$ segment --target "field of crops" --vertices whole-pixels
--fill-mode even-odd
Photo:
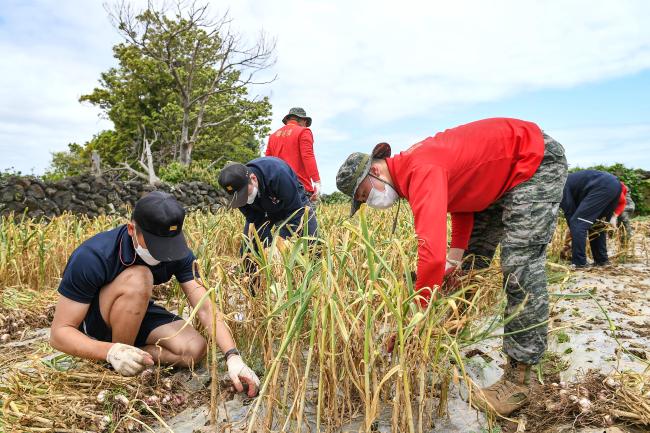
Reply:
[[[206,363],[214,378],[205,389],[189,393],[167,369],[159,369],[136,379],[121,378],[98,363],[74,360],[54,353],[43,338],[34,344],[16,344],[32,337],[33,329],[48,327],[59,279],[71,252],[87,237],[125,222],[117,217],[102,217],[92,220],[66,215],[47,223],[2,221],[0,227],[0,327],[3,347],[0,353],[0,431],[60,432],[150,430],[149,425],[165,425],[165,419],[189,405],[205,402],[211,409],[211,424],[219,431],[309,431],[334,431],[354,420],[359,421],[362,431],[372,431],[381,412],[389,411],[392,431],[416,432],[429,431],[437,418],[447,415],[446,401],[449,383],[472,383],[464,368],[463,351],[478,342],[501,337],[504,318],[500,316],[505,300],[497,260],[490,269],[471,272],[463,278],[462,289],[448,297],[438,297],[425,312],[415,307],[411,273],[415,268],[417,244],[409,211],[402,210],[394,237],[391,233],[392,212],[360,212],[359,218],[347,219],[347,205],[320,206],[318,239],[302,238],[281,244],[276,242],[256,257],[260,272],[254,279],[242,272],[239,259],[242,219],[238,213],[192,214],[186,219],[185,232],[198,259],[201,276],[210,293],[204,302],[213,302],[224,312],[242,353],[263,380],[260,397],[250,402],[245,420],[235,426],[217,410],[229,393],[220,379],[225,368],[213,343]],[[638,233],[614,258],[624,262],[647,254],[648,224],[638,224]],[[549,250],[550,272],[557,281],[568,277],[570,271],[558,260],[564,244],[564,228],[561,224]],[[156,289],[158,301],[193,318],[175,283]],[[387,354],[384,343],[392,335],[397,335],[394,352]]]

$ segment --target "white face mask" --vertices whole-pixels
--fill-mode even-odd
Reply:
[[[155,266],[161,263],[161,262],[155,259],[150,253],[148,249],[142,247],[137,244],[137,235],[134,230],[134,245],[136,252],[141,258],[144,262],[150,266]]]
[[[390,207],[398,200],[399,196],[392,186],[385,182],[385,187],[384,191],[380,191],[375,188],[371,177],[372,188],[370,192],[366,201],[367,205],[373,208],[380,209],[386,209]]]
[[[247,204],[252,204],[255,200],[257,196],[258,192],[258,187],[254,185],[252,193],[248,195]]]

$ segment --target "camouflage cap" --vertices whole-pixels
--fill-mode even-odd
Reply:
[[[342,192],[352,198],[352,203],[350,216],[354,215],[362,203],[354,199],[354,197],[359,185],[368,174],[372,163],[372,159],[369,154],[359,152],[355,152],[348,157],[338,171],[336,179],[337,188]]]
[[[362,202],[355,200],[354,196],[360,184],[368,174],[374,159],[385,159],[391,156],[391,146],[385,142],[381,142],[374,147],[370,155],[365,153],[357,152],[350,155],[339,169],[336,180],[338,189],[345,194],[352,198],[351,212],[350,216],[353,216],[359,208]]]
[[[305,120],[307,125],[305,126],[310,127],[312,122],[312,118],[307,116],[306,112],[303,108],[299,107],[294,107],[290,109],[288,114],[283,118],[282,122],[285,124],[288,122],[290,116],[294,116]]]

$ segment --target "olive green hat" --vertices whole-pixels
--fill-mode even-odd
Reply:
[[[391,156],[390,144],[386,143],[378,143],[375,147],[370,155],[365,153],[357,152],[350,154],[338,171],[336,179],[337,188],[342,192],[352,198],[351,212],[349,216],[353,216],[359,208],[362,202],[358,201],[354,197],[359,185],[365,178],[368,175],[373,159],[383,159]]]
[[[306,121],[306,127],[310,127],[312,122],[312,118],[307,116],[306,112],[303,108],[299,107],[294,107],[290,109],[288,114],[283,118],[282,123],[286,124],[291,116],[293,116],[297,117]]]

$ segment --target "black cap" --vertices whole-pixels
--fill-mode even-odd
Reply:
[[[146,243],[146,247],[154,258],[162,262],[167,262],[181,259],[187,256],[190,251],[187,245],[182,229],[185,216],[185,211],[181,204],[170,194],[160,191],[152,191],[137,201],[133,213],[133,219],[137,225],[138,230],[142,233]]]
[[[238,208],[247,204],[248,196],[248,187],[250,180],[250,175],[251,171],[244,165],[239,163],[230,162],[224,166],[220,173],[218,181],[222,188],[224,188],[228,194],[232,196],[231,200],[228,206],[230,208]]]

